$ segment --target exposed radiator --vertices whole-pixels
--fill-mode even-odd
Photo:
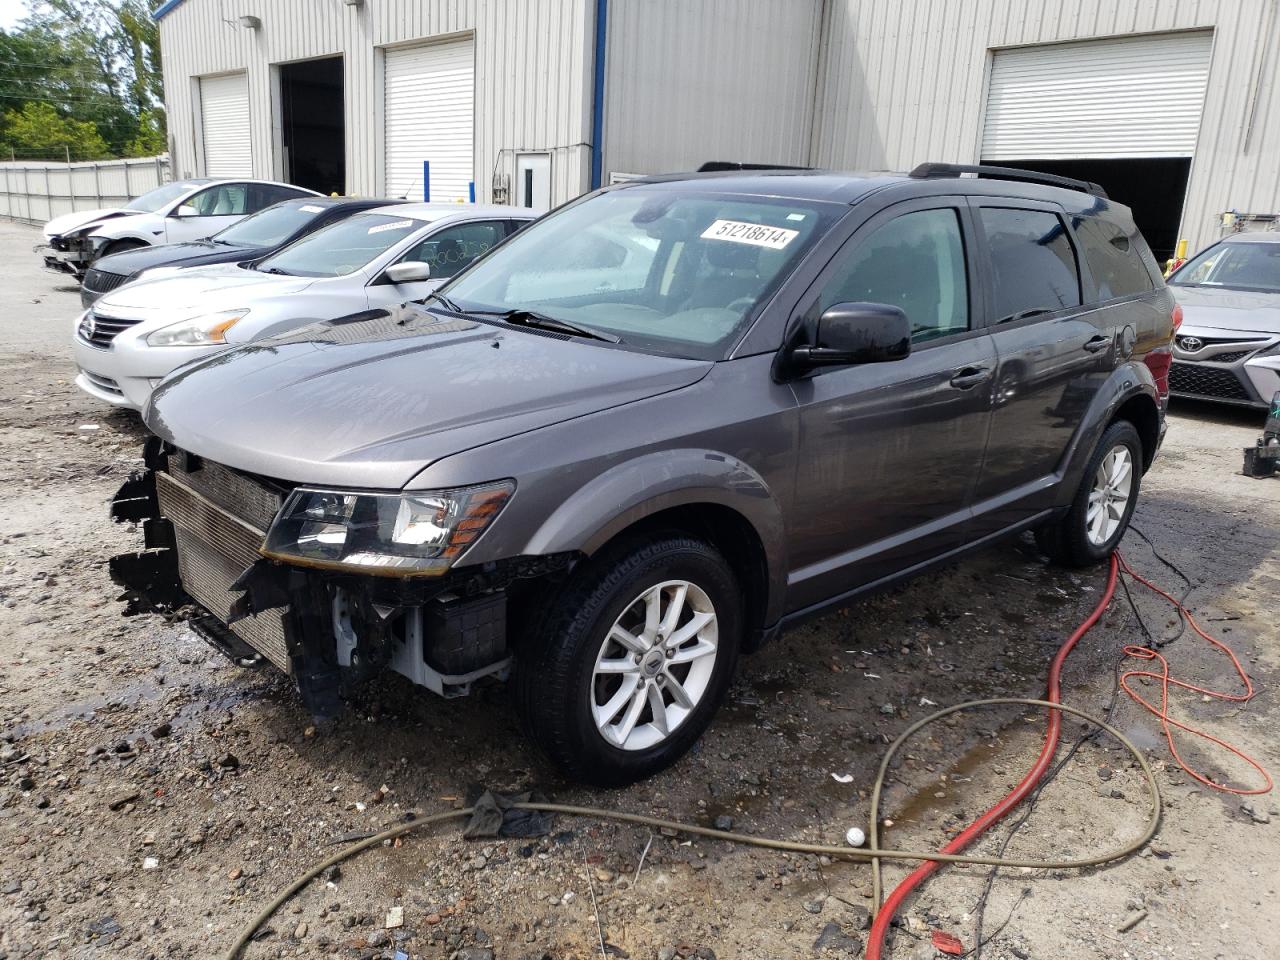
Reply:
[[[216,464],[209,464],[190,474],[174,469],[174,473],[156,472],[156,486],[161,514],[172,522],[176,540],[180,578],[187,593],[221,621],[227,622],[232,604],[239,595],[229,589],[242,572],[260,558],[258,550],[265,536],[265,529],[281,500],[274,490]],[[285,610],[273,609],[231,624],[229,629],[285,672],[292,672],[284,628]],[[228,509],[233,505],[248,516],[244,520]]]

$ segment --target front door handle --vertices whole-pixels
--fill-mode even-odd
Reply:
[[[965,390],[970,389],[986,381],[991,375],[990,369],[983,367],[975,367],[971,366],[959,369],[950,380],[950,385],[958,389]]]
[[[1083,344],[1083,349],[1091,353],[1097,353],[1107,349],[1111,346],[1111,339],[1098,334]]]

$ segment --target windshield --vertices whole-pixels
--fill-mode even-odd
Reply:
[[[213,239],[218,242],[240,246],[259,247],[276,246],[327,209],[322,205],[308,203],[286,202],[262,210],[243,219],[214,235]]]
[[[358,270],[403,239],[426,226],[425,221],[382,214],[361,214],[337,222],[298,240],[258,264],[256,269],[265,272],[275,272],[308,277],[332,277],[348,275]]]
[[[674,191],[661,185],[627,188],[595,196],[530,225],[446,286],[447,296],[464,311],[501,313],[528,310],[581,327],[618,336],[623,343],[668,354],[705,359],[721,358],[744,328],[755,307],[775,290],[804,252],[847,207],[827,203]]]
[[[125,205],[124,209],[140,212],[155,212],[201,183],[209,181],[182,181],[166,184],[136,198]]]
[[[1220,243],[1208,249],[1176,271],[1168,282],[1175,286],[1200,286],[1270,292],[1280,292],[1280,242],[1243,242],[1239,243]]]

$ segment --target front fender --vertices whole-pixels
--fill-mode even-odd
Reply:
[[[785,587],[786,555],[782,509],[763,478],[746,463],[723,453],[702,449],[679,449],[650,453],[612,467],[577,490],[547,516],[520,552],[536,555],[573,551],[591,555],[631,525],[670,508],[710,503],[733,510],[752,526],[763,547],[769,585],[765,623],[775,622],[781,614]]]
[[[1130,360],[1118,367],[1096,393],[1085,414],[1061,462],[1060,472],[1063,479],[1057,486],[1056,506],[1068,507],[1074,498],[1089,460],[1100,438],[1121,407],[1135,397],[1147,397],[1158,412],[1161,408],[1159,396],[1151,370],[1140,360]]]

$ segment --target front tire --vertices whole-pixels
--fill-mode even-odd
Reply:
[[[1139,494],[1144,447],[1135,427],[1129,421],[1117,420],[1106,430],[1087,465],[1079,488],[1068,512],[1062,517],[1043,526],[1036,531],[1036,544],[1051,560],[1067,566],[1084,567],[1099,563],[1111,554],[1127,530]]]
[[[103,250],[102,257],[104,257],[148,246],[145,242],[134,239],[123,239],[111,242]]]
[[[610,787],[625,785],[652,775],[677,761],[703,733],[724,697],[736,665],[742,629],[742,596],[731,568],[714,548],[698,540],[671,533],[654,539],[624,543],[593,558],[571,579],[517,657],[515,690],[518,706],[532,738],[566,776],[587,784]]]

